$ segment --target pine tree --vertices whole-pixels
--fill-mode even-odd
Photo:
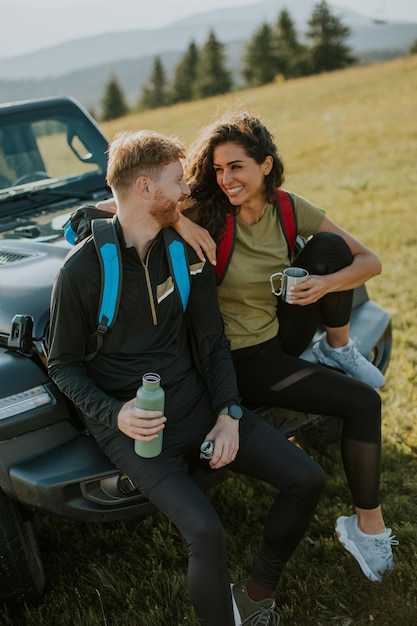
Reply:
[[[206,42],[201,50],[200,59],[197,66],[197,76],[194,89],[194,97],[198,99],[228,93],[231,89],[233,84],[230,72],[226,66],[225,60],[224,47],[217,39],[213,31],[211,31]]]
[[[245,48],[243,60],[243,65],[242,74],[248,86],[260,86],[272,82],[275,76],[279,71],[277,65],[275,37],[271,25],[265,22],[257,29]]]
[[[309,73],[308,53],[307,47],[299,42],[295,25],[288,11],[284,9],[279,14],[276,26],[276,60],[279,71],[285,78],[292,78],[302,76]]]
[[[129,109],[125,101],[124,95],[122,90],[116,77],[112,75],[105,87],[104,95],[102,101],[102,120],[105,121],[116,119],[122,117],[128,113]]]
[[[164,106],[168,103],[167,88],[167,81],[165,71],[161,60],[159,56],[156,56],[148,83],[143,87],[138,107],[140,110],[153,109]]]
[[[311,40],[310,55],[313,73],[319,73],[338,69],[342,69],[355,62],[356,59],[352,56],[350,48],[345,43],[350,33],[350,29],[342,23],[340,19],[331,13],[326,1],[323,0],[315,6],[308,24],[308,29],[306,36]]]
[[[197,70],[199,59],[199,51],[194,41],[191,41],[187,50],[178,62],[175,68],[174,75],[170,92],[169,99],[171,103],[176,103],[189,101],[193,99],[193,90],[197,75]]]

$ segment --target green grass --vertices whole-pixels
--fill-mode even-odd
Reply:
[[[274,85],[221,98],[131,116],[103,126],[109,137],[121,129],[150,128],[180,136],[188,145],[197,129],[226,104],[238,104],[259,113],[274,133],[287,166],[287,186],[327,209],[329,216],[373,248],[383,260],[383,274],[368,283],[370,295],[393,315],[394,347],[385,387],[381,391],[383,402],[383,452],[382,497],[385,517],[401,544],[395,549],[396,570],[378,585],[365,579],[354,559],[343,550],[332,532],[336,516],[351,512],[351,501],[335,443],[322,453],[308,450],[324,466],[329,480],[308,533],[288,565],[277,594],[283,626],[417,626],[417,323],[416,319],[417,207],[415,196],[417,185],[417,56]],[[186,591],[186,552],[179,534],[161,514],[110,524],[84,524],[41,516],[34,521],[48,578],[43,605],[12,615],[0,610],[0,626],[179,626],[196,624]],[[228,533],[231,578],[236,580],[248,573],[259,542],[263,518],[272,497],[270,490],[256,481],[235,477],[210,492]]]

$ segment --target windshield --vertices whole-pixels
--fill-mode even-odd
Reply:
[[[94,124],[75,107],[62,107],[34,111],[29,110],[21,111],[19,115],[0,117],[0,200],[13,197],[32,191],[44,189],[50,182],[51,187],[64,189],[66,184],[75,182],[87,191],[88,181],[97,185],[97,175],[103,186],[105,174],[107,142]]]

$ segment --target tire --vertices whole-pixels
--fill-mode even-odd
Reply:
[[[11,608],[23,603],[36,604],[41,600],[45,582],[43,567],[33,530],[31,521],[23,518],[21,510],[18,504],[9,498],[0,489],[0,600]]]
[[[385,374],[389,363],[392,350],[392,344],[393,340],[392,333],[392,323],[390,319],[382,335],[373,348],[370,357],[371,362],[377,367],[378,367],[383,374]]]

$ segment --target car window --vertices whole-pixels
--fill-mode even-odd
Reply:
[[[101,167],[95,161],[83,138],[82,132],[82,125],[76,120],[70,119],[44,119],[8,125],[0,129],[0,188],[6,188],[49,178],[67,178],[101,171]]]

